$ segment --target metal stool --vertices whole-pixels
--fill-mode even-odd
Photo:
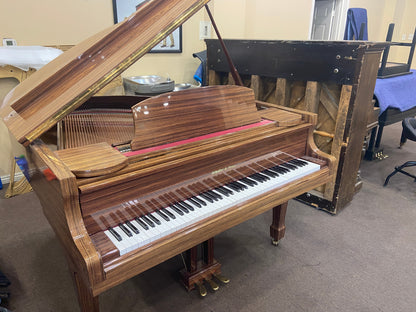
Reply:
[[[400,146],[402,146],[407,140],[408,139],[414,141],[416,141],[416,118],[407,118],[402,121],[402,126],[403,128],[400,142]],[[416,166],[416,161],[408,161],[403,164],[399,166],[396,166],[394,171],[389,175],[387,177],[384,183],[385,187],[388,183],[390,178],[398,172],[402,173],[408,176],[413,178],[416,183],[416,176],[407,172],[402,169],[408,167]]]

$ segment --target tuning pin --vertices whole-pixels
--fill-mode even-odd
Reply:
[[[230,281],[230,279],[220,274],[214,274],[215,277],[220,281],[225,284],[229,283]]]
[[[206,280],[212,289],[213,291],[217,291],[219,289],[219,285],[214,281],[212,279],[208,279]]]
[[[199,281],[195,283],[198,288],[200,296],[203,297],[205,297],[207,294],[207,290],[201,281]]]

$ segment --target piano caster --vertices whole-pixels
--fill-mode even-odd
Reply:
[[[194,284],[198,287],[199,293],[201,297],[205,297],[207,294],[207,290],[203,284],[202,281],[199,281]]]
[[[206,281],[210,286],[213,291],[217,291],[219,288],[219,286],[214,280],[210,279],[206,279]]]
[[[272,239],[271,241],[272,245],[277,246],[279,245],[280,240],[276,240]]]
[[[220,274],[213,274],[213,276],[221,282],[225,284],[229,283],[230,281],[230,279]]]

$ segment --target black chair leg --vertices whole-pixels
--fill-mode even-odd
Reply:
[[[399,172],[411,177],[416,181],[416,176],[409,173],[401,169],[408,167],[415,166],[416,166],[416,161],[409,161],[400,166],[396,166],[394,171],[389,175],[387,177],[385,181],[383,186],[386,186],[392,176]]]

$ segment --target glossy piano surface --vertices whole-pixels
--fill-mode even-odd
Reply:
[[[98,295],[132,277],[232,227],[284,203],[296,196],[327,182],[333,173],[332,158],[318,150],[313,141],[313,130],[317,115],[255,101],[252,89],[238,86],[215,86],[175,92],[148,99],[126,98],[89,98],[103,85],[146,52],[164,36],[188,18],[208,1],[186,0],[148,0],[132,17],[84,42],[30,77],[9,95],[0,113],[7,126],[19,141],[26,146],[34,170],[30,181],[41,202],[45,215],[63,246],[76,284],[82,311],[99,311]],[[53,149],[38,138],[56,124],[58,131],[58,144]]]
[[[316,115],[288,109],[271,108],[264,110],[256,110],[256,102],[251,102],[254,123],[247,125],[244,117],[239,123],[233,113],[223,116],[224,120],[216,121],[226,132],[219,131],[196,138],[193,129],[187,135],[196,139],[170,145],[166,148],[155,148],[127,152],[128,165],[119,170],[88,178],[77,178],[70,170],[64,159],[58,157],[63,151],[51,152],[40,140],[30,145],[37,168],[49,167],[56,174],[56,179],[51,181],[41,171],[33,178],[33,183],[44,205],[46,215],[56,227],[59,223],[55,209],[48,208],[49,184],[60,182],[61,192],[68,197],[61,203],[69,214],[59,222],[70,224],[68,217],[77,227],[76,242],[82,241],[80,249],[97,257],[88,272],[96,295],[109,288],[227,229],[285,202],[295,196],[326,182],[331,174],[331,158],[317,150],[312,140],[312,130]],[[218,106],[240,105],[238,101],[231,103],[237,90],[253,92],[243,87],[227,86],[209,89],[219,91],[216,100]],[[162,223],[169,212],[175,216],[176,226],[163,230],[153,230],[153,234],[147,234],[142,226],[152,216]],[[291,168],[300,159],[307,160],[307,170],[300,166],[293,172],[279,171]],[[134,229],[147,236],[134,241],[126,236],[126,232],[131,234]],[[228,190],[235,194],[220,194],[227,203],[208,197]],[[235,128],[226,129],[227,118],[233,119]],[[206,207],[199,207],[194,203],[205,199]],[[245,190],[233,189],[240,184],[245,184]],[[265,176],[267,181],[257,181],[258,175]],[[164,122],[168,124],[171,117],[168,113]],[[191,216],[190,207],[194,209],[195,216]],[[50,159],[57,156],[57,161],[51,163]],[[258,186],[249,185],[253,179]],[[183,94],[185,99],[189,97],[186,90]],[[181,211],[186,220],[180,220]],[[117,240],[118,234],[122,237],[121,243]],[[182,93],[178,93],[174,96],[180,98]],[[233,95],[229,99],[227,91]],[[169,138],[169,130],[164,133]],[[218,99],[223,96],[223,102]]]

